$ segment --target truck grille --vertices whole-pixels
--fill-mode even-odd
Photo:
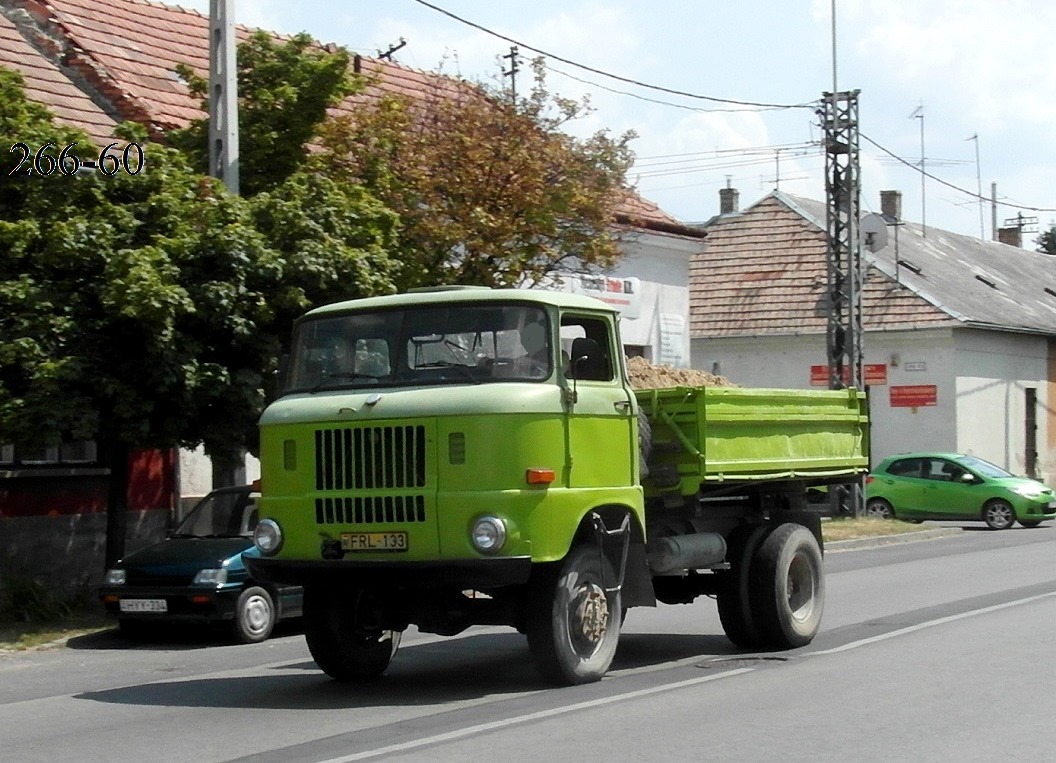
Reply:
[[[425,521],[424,495],[398,495],[392,496],[329,498],[320,498],[315,501],[316,520],[318,524],[367,524],[420,523]]]
[[[318,498],[314,501],[317,524],[366,524],[422,523],[426,521],[425,495],[416,490],[426,486],[426,440],[425,427],[421,425],[401,426],[371,426],[317,430],[315,434],[316,464],[316,489],[320,491],[392,491],[386,495],[359,495]]]
[[[329,429],[317,430],[315,434],[316,456],[316,490],[385,490],[424,487],[426,479],[425,427],[419,425]]]

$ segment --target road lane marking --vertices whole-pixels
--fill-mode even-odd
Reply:
[[[826,655],[843,652],[936,626],[1033,602],[1056,595],[1056,591],[1028,597],[940,618],[921,623],[845,644],[838,647],[812,652],[808,656]]]
[[[387,746],[325,760],[320,763],[348,763],[406,751],[435,744],[447,742],[491,731],[589,709],[714,681],[754,671],[752,668],[741,668],[715,674],[592,700],[472,726],[412,741]]]

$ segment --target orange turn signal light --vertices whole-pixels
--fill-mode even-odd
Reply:
[[[555,481],[556,475],[554,469],[536,468],[529,468],[526,472],[526,480],[528,484],[549,484]]]

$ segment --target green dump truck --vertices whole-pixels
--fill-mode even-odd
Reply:
[[[559,292],[447,287],[339,303],[313,310],[296,323],[281,395],[261,417],[262,498],[255,542],[261,556],[245,559],[257,579],[304,585],[304,627],[308,648],[320,668],[338,681],[374,678],[387,668],[407,627],[449,636],[480,624],[512,626],[526,635],[530,653],[542,674],[559,685],[598,681],[611,666],[626,609],[713,596],[727,637],[745,649],[793,649],[811,642],[819,628],[825,598],[820,519],[804,503],[807,490],[855,481],[868,468],[866,399],[859,391],[741,389],[729,387],[631,389],[614,308],[593,298]]]

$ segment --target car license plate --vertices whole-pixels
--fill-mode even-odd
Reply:
[[[121,599],[119,603],[120,612],[133,613],[163,613],[167,612],[167,603],[165,599]]]
[[[347,532],[341,534],[342,550],[353,552],[406,552],[409,547],[407,532]]]

